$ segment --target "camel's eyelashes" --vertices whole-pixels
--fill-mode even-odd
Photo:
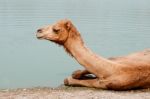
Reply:
[[[59,33],[60,29],[53,28],[53,32],[57,34]]]

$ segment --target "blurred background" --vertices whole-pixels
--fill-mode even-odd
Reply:
[[[42,40],[37,40],[35,34],[37,29],[43,26],[54,23],[58,20],[66,18],[72,20],[75,25],[80,32],[86,44],[90,48],[96,53],[104,57],[119,56],[142,50],[150,47],[150,0],[0,0],[0,89],[9,88],[14,88],[35,87],[39,86],[44,87],[56,87],[63,83],[63,79],[70,75],[74,70],[79,69],[83,69],[75,60],[67,55],[63,49],[52,43],[48,41]]]

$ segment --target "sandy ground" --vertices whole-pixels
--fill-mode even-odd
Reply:
[[[79,87],[68,87],[62,86],[58,88],[44,88],[40,87],[36,88],[31,88],[10,90],[4,89],[6,90],[0,90],[0,99],[150,99],[150,89],[139,90],[121,91],[117,91],[103,90],[91,88]]]

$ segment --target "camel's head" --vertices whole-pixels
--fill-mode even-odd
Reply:
[[[69,32],[72,26],[72,24],[70,20],[64,19],[66,20],[61,20],[56,23],[55,24],[46,26],[37,30],[37,34],[36,35],[38,39],[44,39],[57,43],[61,45],[65,43],[67,41],[69,34]]]

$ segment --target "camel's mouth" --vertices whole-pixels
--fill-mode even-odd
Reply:
[[[37,39],[44,39],[41,37],[37,37]]]
[[[38,39],[43,39],[44,37],[43,33],[43,29],[38,29],[36,33],[37,40]]]
[[[36,33],[37,40],[38,39],[43,39],[43,36],[38,33]]]

